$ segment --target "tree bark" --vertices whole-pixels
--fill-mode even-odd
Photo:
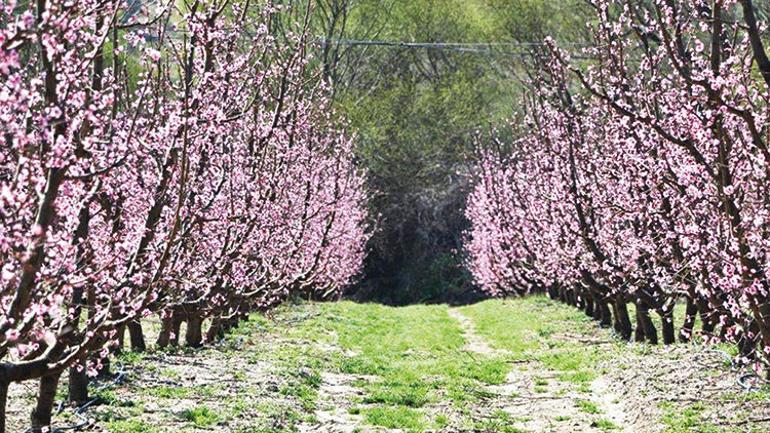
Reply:
[[[196,317],[192,317],[188,319],[187,324],[185,340],[188,347],[196,348],[201,347],[202,343],[202,319]]]
[[[584,301],[584,311],[587,317],[593,317],[594,315],[594,306],[593,299],[589,296],[591,295],[585,295],[584,293],[583,297]]]
[[[670,309],[663,308],[659,309],[658,313],[662,320],[662,329],[663,343],[667,345],[675,343],[676,339],[675,335],[676,335],[674,323],[674,316],[673,305]]]
[[[634,333],[634,341],[638,343],[643,343],[645,340],[645,333],[643,320],[638,308],[637,306],[636,313],[636,327]]]
[[[700,299],[696,301],[702,324],[702,331],[706,334],[713,334],[715,327],[716,319],[713,315],[713,311],[708,304],[706,300]]]
[[[181,323],[181,319],[178,313],[174,312],[168,317],[162,320],[162,327],[156,343],[158,347],[163,348],[170,346],[177,346],[178,340],[178,336]]]
[[[631,337],[632,333],[632,324],[631,324],[627,307],[624,297],[619,295],[615,301],[616,321],[619,327],[618,332],[623,340],[629,341]]]
[[[6,421],[6,413],[7,397],[9,385],[8,381],[0,381],[0,433],[5,433]]]
[[[85,360],[74,366],[69,368],[69,376],[68,389],[69,401],[78,404],[82,404],[88,400],[88,385],[89,381],[87,376]]]
[[[645,303],[641,302],[637,304],[637,315],[638,320],[643,328],[644,336],[647,342],[654,345],[658,344],[658,338],[657,331],[651,319],[649,312],[649,307]]]
[[[39,390],[36,405],[31,414],[31,427],[33,433],[38,433],[49,432],[51,423],[52,413],[56,392],[60,377],[60,372],[48,375],[42,376],[39,381]]]
[[[600,307],[600,326],[603,328],[608,328],[612,326],[612,315],[609,307],[607,302],[603,301],[599,303]]]
[[[132,350],[136,352],[144,352],[146,349],[146,345],[141,324],[138,320],[127,323],[131,345]]]
[[[686,307],[684,322],[682,327],[679,333],[679,340],[682,342],[687,342],[691,341],[693,335],[696,318],[698,310],[697,305],[695,301],[692,297],[688,297]]]
[[[207,331],[206,337],[205,341],[210,344],[215,342],[218,339],[222,337],[224,333],[223,324],[221,319],[216,319],[215,317],[212,321]]]

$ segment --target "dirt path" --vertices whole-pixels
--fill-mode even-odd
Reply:
[[[466,343],[464,350],[477,354],[487,356],[496,356],[509,355],[510,352],[493,348],[489,345],[487,341],[476,333],[475,326],[471,319],[461,313],[458,309],[450,308],[448,311],[449,316],[458,321],[463,333]]]
[[[574,384],[559,380],[559,372],[547,372],[537,361],[527,360],[516,360],[515,364],[503,384],[486,387],[494,397],[483,406],[477,408],[477,417],[481,419],[495,415],[499,420],[501,411],[508,415],[507,419],[510,426],[527,432],[558,433],[588,433],[612,431],[622,433],[643,433],[649,431],[639,429],[627,424],[623,408],[607,385],[604,377],[597,378],[587,389],[576,390]],[[448,314],[459,322],[466,342],[465,350],[484,356],[497,356],[512,355],[509,351],[494,349],[483,337],[477,334],[472,321],[457,309],[450,309]]]
[[[315,418],[313,423],[302,423],[298,429],[300,433],[346,433],[361,432],[360,426],[364,424],[361,415],[351,414],[349,410],[355,399],[363,395],[362,389],[354,385],[359,381],[372,379],[353,375],[323,372],[322,381],[319,388],[317,401],[318,407],[315,412]]]

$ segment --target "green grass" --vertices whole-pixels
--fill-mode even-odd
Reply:
[[[708,408],[705,402],[697,402],[684,407],[679,406],[670,402],[662,402],[659,406],[662,412],[662,420],[665,427],[662,433],[689,433],[693,432],[704,433],[758,433],[767,431],[760,425],[753,425],[750,423],[744,426],[721,426],[711,423],[706,413]]]
[[[594,425],[600,429],[605,432],[611,432],[611,431],[620,429],[620,427],[616,424],[610,420],[606,419],[599,419],[594,422]]]
[[[165,385],[161,386],[146,388],[145,391],[148,395],[158,398],[171,399],[177,399],[186,398],[193,394],[194,390],[193,388],[189,388],[173,386],[168,386]]]
[[[577,400],[575,403],[578,408],[583,412],[590,414],[597,414],[601,413],[601,411],[596,404],[590,401],[586,400]]]
[[[525,430],[513,426],[512,424],[518,421],[523,421],[516,419],[506,412],[501,410],[496,410],[483,420],[475,423],[474,426],[474,431],[489,433],[525,433]]]
[[[153,433],[157,431],[157,429],[142,421],[133,419],[131,420],[119,420],[108,422],[105,427],[107,432],[112,433]]]
[[[504,358],[473,357],[463,350],[465,340],[456,320],[449,316],[446,306],[415,306],[395,308],[378,305],[343,302],[323,305],[323,313],[294,327],[289,333],[290,337],[314,341],[318,343],[338,345],[351,355],[331,360],[325,368],[335,368],[346,374],[380,376],[381,380],[361,384],[366,391],[364,403],[419,408],[439,398],[437,391],[441,389],[454,389],[449,398],[456,402],[474,400],[474,395],[460,390],[478,388],[480,384],[499,384],[504,382],[510,367]]]
[[[462,313],[471,318],[475,324],[477,332],[488,340],[495,348],[508,350],[518,359],[539,361],[545,369],[556,372],[558,380],[578,384],[589,383],[598,376],[597,364],[608,356],[607,349],[556,338],[557,335],[576,334],[590,335],[595,329],[596,324],[579,311],[557,303],[543,296],[532,296],[527,298],[508,301],[492,300],[462,308]]]
[[[398,407],[375,407],[364,411],[365,420],[372,425],[393,429],[402,429],[412,431],[422,431],[428,428],[428,424],[425,419],[424,415],[420,411],[410,408],[400,406]]]
[[[219,414],[215,411],[205,406],[197,406],[197,407],[183,411],[181,415],[181,418],[192,423],[198,427],[209,427],[217,424],[220,420]]]

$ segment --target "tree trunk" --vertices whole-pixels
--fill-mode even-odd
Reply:
[[[56,373],[40,377],[39,383],[39,389],[36,406],[31,413],[31,427],[33,433],[50,432],[52,413],[57,388],[60,377],[60,373]]]
[[[124,324],[123,326],[118,327],[117,332],[117,345],[114,350],[114,354],[120,354],[125,346],[125,332],[126,328]]]
[[[649,312],[649,307],[645,303],[641,302],[637,304],[637,312],[639,321],[640,321],[644,331],[644,336],[649,343],[654,345],[658,344],[658,340],[657,331],[651,319]]]
[[[223,333],[222,323],[221,319],[216,319],[216,318],[212,320],[207,332],[205,340],[208,344],[214,343]]]
[[[584,301],[584,310],[585,314],[589,317],[593,317],[594,315],[594,306],[593,299],[589,296],[591,295],[583,295]]]
[[[7,398],[9,383],[5,381],[0,381],[0,433],[5,433],[6,421],[6,412]]]
[[[185,337],[186,341],[186,345],[189,347],[196,348],[201,347],[202,343],[202,319],[195,317],[190,317],[187,322],[186,335]]]
[[[688,297],[686,307],[684,322],[681,329],[679,333],[679,340],[682,342],[687,342],[691,341],[693,335],[696,318],[698,311],[697,306],[695,301],[692,297]]]
[[[80,405],[88,400],[88,385],[89,381],[87,375],[86,362],[82,360],[79,364],[69,368],[69,376],[68,389],[69,401]],[[78,372],[78,367],[80,368]]]
[[[667,310],[665,307],[660,309],[658,312],[662,320],[662,331],[663,341],[665,345],[673,344],[676,340],[675,335],[676,335],[674,323],[674,315],[673,306]]]
[[[630,320],[626,302],[623,296],[618,296],[615,302],[616,320],[619,326],[618,332],[623,340],[629,341],[631,337],[632,333],[632,325]]]
[[[601,316],[600,325],[603,328],[608,328],[612,326],[612,315],[607,302],[602,301],[600,304],[600,312]]]
[[[105,358],[101,360],[102,366],[97,372],[97,377],[102,380],[109,379],[112,377],[110,370],[111,368],[111,362],[109,357],[105,357]]]
[[[177,347],[179,344],[180,335],[181,331],[181,325],[183,321],[181,316],[176,316],[172,324],[172,334],[170,340],[170,345],[173,347]]]
[[[553,300],[557,300],[558,296],[558,292],[557,288],[553,285],[549,285],[547,289],[548,294],[551,299]]]
[[[560,302],[565,303],[565,304],[568,303],[566,294],[566,290],[564,287],[560,287],[559,292],[559,298]]]
[[[174,312],[164,319],[161,322],[160,334],[158,334],[158,340],[155,344],[159,347],[164,348],[170,345],[176,346],[176,345],[179,340],[179,328],[181,321],[178,314]]]
[[[702,325],[702,330],[705,334],[709,335],[713,333],[715,329],[716,317],[713,317],[713,311],[708,304],[706,300],[702,299],[698,299],[696,303],[698,308],[701,319]]]
[[[746,328],[748,331],[742,331],[739,336],[738,341],[738,346],[740,355],[748,359],[757,359],[756,349],[759,338],[759,333],[760,331],[755,319],[751,319]],[[752,337],[749,337],[748,333],[752,333]]]
[[[634,334],[634,342],[641,343],[645,341],[645,336],[644,323],[638,307],[637,305],[636,312],[636,326]]]
[[[136,352],[144,352],[146,349],[146,345],[140,321],[136,320],[128,323],[128,328],[131,345],[132,350]]]

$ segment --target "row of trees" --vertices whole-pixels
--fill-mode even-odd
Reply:
[[[354,277],[362,265],[367,240],[364,179],[353,163],[352,142],[326,102],[327,90],[315,76],[306,54],[309,14],[293,26],[276,31],[275,18],[285,11],[263,1],[209,0],[142,2],[115,0],[42,0],[18,3],[12,0],[0,4],[0,311],[0,431],[5,431],[5,407],[10,383],[38,379],[40,391],[30,419],[35,432],[49,427],[55,394],[62,372],[69,369],[69,398],[75,402],[87,400],[88,377],[102,369],[111,351],[118,350],[127,329],[133,349],[146,348],[140,320],[154,314],[163,320],[158,346],[178,344],[180,325],[186,321],[186,344],[195,347],[216,339],[251,311],[270,309],[295,292],[322,298],[332,297]]]
[[[491,293],[544,291],[580,307],[627,339],[657,343],[658,337],[649,312],[661,315],[664,343],[675,342],[673,307],[681,299],[687,303],[680,339],[689,341],[698,315],[706,339],[737,342],[743,359],[767,363],[770,358],[770,165],[768,109],[770,105],[770,63],[764,47],[766,26],[752,0],[589,0],[595,15],[591,23],[593,42],[576,60],[550,40],[532,55],[537,59],[528,76],[530,91],[516,142],[486,148],[477,167],[477,185],[468,202],[467,214],[473,223],[468,242],[469,264],[477,282]],[[636,304],[635,331],[626,305]]]

